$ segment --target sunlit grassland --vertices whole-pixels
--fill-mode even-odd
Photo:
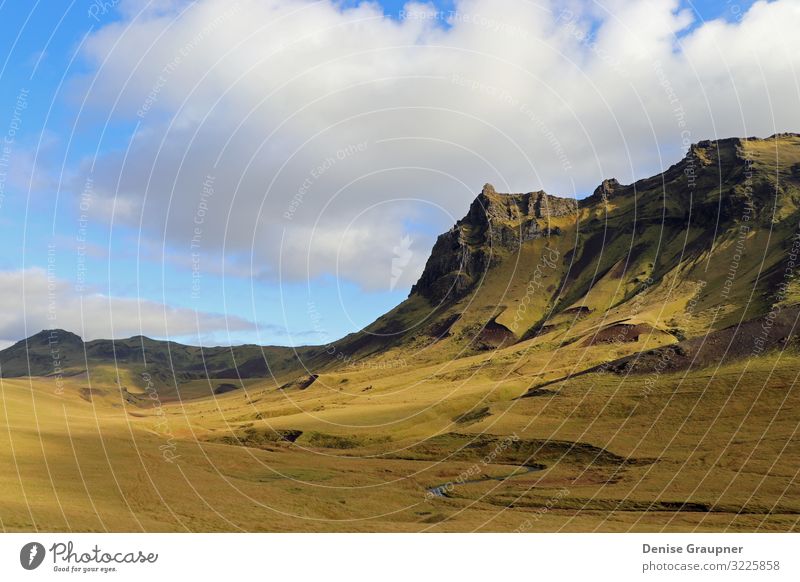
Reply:
[[[285,392],[265,383],[216,397],[132,406],[113,391],[88,399],[79,395],[80,379],[69,380],[60,395],[52,379],[3,380],[0,436],[2,521],[5,530],[146,531],[299,531],[538,530],[708,530],[796,529],[800,500],[796,476],[800,461],[796,414],[799,393],[793,383],[800,358],[792,351],[683,374],[661,375],[648,384],[645,375],[588,374],[550,385],[551,394],[523,399],[531,378],[501,379],[492,363],[456,382],[436,379],[428,370],[407,370],[378,378],[367,370],[325,375],[305,391]],[[545,441],[586,444],[630,462],[614,463],[565,447],[561,453],[545,452],[535,444],[486,461],[448,434],[512,436],[527,444]],[[468,474],[503,476],[531,463],[542,463],[546,469],[498,481],[455,486],[448,497],[430,498],[425,490]],[[287,430],[302,431],[293,444],[276,436]],[[470,412],[485,409],[474,421],[458,421]],[[432,443],[424,455],[419,444]]]

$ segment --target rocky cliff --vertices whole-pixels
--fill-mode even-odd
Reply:
[[[525,242],[541,237],[560,234],[560,228],[552,224],[551,219],[575,214],[579,208],[576,200],[556,197],[541,191],[511,194],[498,193],[492,185],[487,183],[471,205],[465,217],[459,221],[446,233],[438,237],[422,275],[411,291],[411,295],[417,294],[436,302],[458,299],[468,293],[480,279],[495,259],[507,251],[513,251]]]

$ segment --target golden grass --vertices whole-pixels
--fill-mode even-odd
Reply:
[[[555,394],[519,399],[532,383],[531,367],[547,354],[522,354],[517,346],[497,353],[443,366],[461,379],[438,380],[432,367],[405,370],[377,378],[367,370],[324,375],[309,389],[289,394],[266,382],[220,396],[137,407],[124,402],[113,389],[88,400],[79,394],[82,379],[69,380],[60,396],[52,379],[3,380],[0,446],[4,471],[0,477],[2,527],[6,530],[139,531],[508,531],[518,529],[544,531],[713,530],[795,530],[800,512],[800,491],[795,474],[800,463],[795,412],[800,404],[794,378],[800,357],[789,352],[689,374],[657,377],[649,389],[644,376],[585,375],[550,386]],[[495,476],[511,474],[516,466],[542,457],[474,459],[457,439],[429,441],[432,436],[451,434],[513,436],[525,442],[543,440],[585,443],[633,461],[616,467],[570,454],[544,458],[545,470],[507,479],[458,486],[445,498],[426,496],[426,488],[458,480],[460,475]],[[275,435],[288,430],[303,431],[294,444],[277,438],[247,441],[248,431]],[[521,360],[526,375],[507,378],[508,360]],[[438,442],[434,459],[413,452],[424,442]],[[470,422],[455,422],[461,415],[487,408]]]

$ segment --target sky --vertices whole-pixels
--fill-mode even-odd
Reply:
[[[291,345],[326,343],[359,329],[402,301],[422,270],[435,239],[462,217],[485,181],[508,193],[543,189],[554,195],[582,198],[609,176],[626,183],[661,172],[683,156],[690,143],[720,137],[799,131],[800,0],[679,2],[672,0],[586,2],[582,1],[470,0],[429,3],[275,0],[102,0],[62,2],[0,2],[0,140],[0,249],[0,348],[46,328],[66,328],[89,339],[145,335],[202,345],[249,343]]]

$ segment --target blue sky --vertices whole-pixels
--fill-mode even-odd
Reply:
[[[352,284],[322,276],[309,284],[298,282],[278,286],[235,277],[225,278],[203,273],[203,293],[194,299],[185,272],[175,271],[156,260],[137,258],[137,231],[123,227],[110,228],[91,223],[87,231],[87,244],[108,250],[108,257],[85,257],[86,290],[122,297],[141,298],[194,309],[237,315],[260,324],[257,331],[228,334],[220,331],[202,338],[209,343],[250,342],[278,344],[326,343],[360,328],[406,298],[408,287],[384,292],[363,293]],[[108,128],[88,120],[74,127],[77,104],[69,95],[70,78],[92,72],[75,52],[85,35],[120,18],[117,10],[97,11],[97,20],[87,14],[99,3],[73,1],[67,9],[42,1],[34,3],[4,2],[0,5],[0,20],[4,32],[0,44],[7,59],[0,74],[0,103],[13,104],[22,89],[30,92],[19,133],[15,137],[15,151],[37,152],[67,169],[99,149],[113,150],[125,145],[136,123],[117,123]],[[68,280],[76,280],[79,214],[64,204],[58,188],[50,184],[29,192],[24,181],[10,188],[2,206],[2,247],[13,251],[0,254],[0,269],[11,270],[47,265],[48,245],[56,244],[60,258],[55,273]],[[340,304],[339,293],[360,310],[343,311]],[[309,311],[324,314],[317,319]]]
[[[101,45],[117,26],[126,27],[129,15],[118,12],[119,6],[100,11],[102,3],[81,1],[65,2],[0,3],[1,51],[6,57],[0,76],[0,133],[14,132],[0,213],[2,245],[0,271],[11,273],[33,268],[46,269],[69,289],[70,299],[62,302],[66,310],[75,305],[73,296],[93,294],[229,316],[237,321],[232,330],[210,325],[199,334],[177,332],[174,339],[211,344],[249,342],[284,344],[321,343],[359,329],[405,299],[413,277],[388,285],[389,264],[383,267],[387,284],[378,286],[357,276],[325,268],[325,257],[305,276],[264,271],[253,278],[241,270],[251,261],[246,246],[231,251],[203,249],[202,293],[192,293],[193,270],[184,249],[177,252],[166,234],[160,237],[131,221],[97,218],[97,201],[84,222],[81,217],[80,184],[84,183],[87,160],[97,159],[102,166],[132,148],[134,130],[147,131],[162,117],[168,119],[177,111],[160,110],[144,120],[130,114],[105,115],[91,98],[84,106],[87,83],[98,77],[98,63],[87,57],[84,42],[91,38]],[[448,198],[400,201],[409,186],[427,183],[417,176],[405,187],[398,184],[389,216],[413,241],[414,267],[418,272],[437,233],[449,227],[465,211],[470,199],[480,187],[477,176]],[[690,37],[704,22],[719,19],[734,24],[753,2],[682,2],[681,6],[694,12],[696,21],[680,28],[678,38]],[[605,175],[603,169],[582,176],[546,181],[544,185],[578,184],[568,195],[583,196]],[[620,166],[634,177],[676,161],[652,157]],[[36,333],[40,320],[32,316],[8,326],[1,341],[9,342],[24,333]],[[667,138],[655,137],[650,142],[666,153],[681,150],[675,130]],[[385,14],[398,21],[403,2],[381,2]],[[419,43],[438,43],[443,41],[431,32],[416,32]],[[156,211],[139,222],[158,224],[165,217]],[[231,264],[230,272],[205,266],[222,262]],[[454,2],[440,2],[438,9],[454,10]],[[336,5],[350,10],[360,3],[348,1]],[[287,138],[287,144],[303,143],[296,135]],[[290,236],[295,222],[282,222]],[[52,321],[70,322],[69,312]],[[440,28],[450,30],[448,22],[435,21]],[[350,252],[353,264],[358,268],[358,254]],[[331,220],[360,219],[354,214]],[[270,154],[275,158],[285,154],[280,149]],[[143,332],[158,336],[143,323]],[[429,176],[432,189],[439,178]],[[410,198],[426,197],[416,190]],[[170,92],[178,82],[170,78]],[[334,171],[344,170],[344,161]],[[363,271],[373,269],[364,262]]]

